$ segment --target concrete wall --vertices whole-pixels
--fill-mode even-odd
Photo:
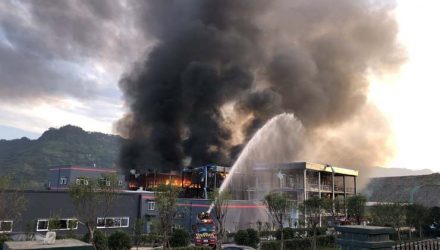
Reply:
[[[74,206],[68,192],[60,191],[56,192],[50,191],[25,191],[24,195],[27,201],[26,206],[26,211],[24,212],[19,220],[14,221],[13,228],[13,233],[35,232],[45,234],[45,232],[37,232],[37,224],[37,220],[42,219],[49,219],[55,217],[62,219],[67,218],[75,218],[76,215]],[[129,233],[139,215],[139,211],[140,195],[132,194],[126,194],[122,193],[119,194],[110,211],[108,217],[129,217],[129,223],[128,227],[109,229],[102,229],[109,232],[120,229]],[[84,225],[80,224],[75,232],[77,234],[83,234],[87,232],[87,230]],[[59,234],[67,233],[67,231],[60,230]],[[103,210],[99,215],[100,217],[104,217]]]
[[[53,168],[48,170],[48,181],[47,185],[48,189],[53,190],[67,190],[70,184],[76,184],[76,179],[80,177],[86,177],[90,179],[97,179],[101,178],[105,174],[117,174],[117,180],[122,182],[121,189],[126,189],[127,185],[124,175],[115,173],[117,172],[111,169],[95,168],[88,168],[82,167],[68,166],[66,167],[61,167]],[[62,183],[60,179],[65,178],[66,183]]]
[[[14,221],[13,226],[13,234],[27,233],[36,233],[45,234],[45,232],[37,232],[37,221],[40,219],[48,219],[56,217],[61,219],[76,218],[75,208],[67,191],[25,191],[24,194],[27,201],[26,210],[19,220]],[[156,205],[155,210],[149,210],[148,203],[154,201],[154,194],[151,192],[127,192],[125,193],[120,193],[111,210],[108,217],[129,217],[129,223],[128,227],[110,229],[106,228],[101,230],[109,233],[119,229],[131,234],[135,222],[137,218],[143,218],[147,222],[144,228],[144,233],[150,231],[151,222],[158,212]],[[231,231],[252,227],[257,229],[257,222],[261,221],[262,223],[269,222],[268,214],[263,204],[258,201],[230,201],[226,221],[226,230]],[[174,224],[176,227],[183,228],[191,232],[192,228],[196,221],[197,214],[208,210],[210,205],[210,201],[201,199],[182,199],[178,200],[177,206],[178,214],[174,219]],[[73,230],[75,234],[84,234],[88,231],[85,226],[80,224],[77,230]],[[59,230],[57,234],[66,234],[67,230]],[[97,216],[104,217],[104,213]]]

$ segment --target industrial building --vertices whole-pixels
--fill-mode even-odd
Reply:
[[[272,191],[286,193],[294,203],[298,204],[313,196],[327,197],[340,200],[344,202],[347,197],[356,194],[356,179],[359,173],[353,170],[322,164],[304,162],[277,164],[259,164],[253,167],[252,172],[245,174],[237,174],[233,181],[235,196],[229,203],[228,215],[226,219],[226,230],[231,231],[251,227],[256,228],[259,223],[270,222],[266,209],[262,201],[264,195]],[[118,175],[118,184],[123,190],[118,193],[118,197],[107,216],[99,215],[96,219],[99,230],[110,231],[119,229],[131,232],[136,219],[143,219],[147,222],[143,231],[149,232],[152,220],[158,215],[153,192],[148,190],[161,183],[176,185],[182,187],[182,194],[178,201],[178,211],[174,221],[174,228],[184,228],[190,231],[198,213],[208,210],[210,202],[207,198],[207,193],[220,186],[230,169],[213,165],[207,165],[202,167],[184,169],[180,175],[175,173],[167,174],[148,172],[143,174],[133,173],[124,180],[122,175]],[[50,219],[54,217],[59,218],[61,225],[69,225],[70,221],[75,221],[75,210],[67,189],[69,185],[87,185],[88,178],[101,178],[103,173],[116,173],[115,170],[74,166],[61,166],[48,170],[48,177],[47,190],[41,191],[25,191],[24,195],[27,201],[27,209],[19,220],[8,222],[11,227],[5,233],[22,234],[30,232],[38,233],[47,231]],[[299,214],[293,210],[290,221],[286,222],[288,226],[294,227],[299,225]],[[83,234],[88,230],[80,223],[73,228],[76,234]],[[68,227],[61,227],[60,232],[67,232]]]
[[[285,193],[290,199],[296,207],[304,201],[312,197],[325,197],[334,200],[340,209],[334,212],[337,216],[343,218],[347,216],[345,207],[346,199],[351,196],[356,195],[356,179],[358,175],[358,171],[329,165],[305,162],[292,162],[294,163],[271,164],[262,164],[258,165],[254,168],[255,174],[255,179],[254,186],[250,188],[249,193],[259,194],[271,187],[272,191]],[[293,209],[287,225],[296,227],[300,224],[300,220],[306,220],[297,209]],[[322,216],[320,219],[320,225],[327,225],[327,220],[326,216]]]
[[[258,164],[250,169],[237,173],[231,181],[231,185],[233,188],[232,196],[236,200],[261,201],[268,192],[281,192],[287,195],[296,208],[294,208],[285,223],[289,227],[297,227],[305,218],[300,216],[302,213],[296,209],[303,201],[313,197],[325,197],[336,201],[335,214],[342,219],[346,217],[345,200],[356,193],[358,171],[334,166],[326,164],[321,164],[306,162],[292,162],[290,163],[266,164]],[[325,215],[321,221],[322,226],[327,223]]]
[[[127,187],[125,180],[125,176],[121,174],[118,174],[116,169],[101,168],[93,167],[88,167],[76,165],[67,165],[63,166],[59,166],[48,169],[48,178],[47,182],[46,187],[49,190],[57,191],[62,190],[67,190],[70,185],[75,184],[86,184],[88,181],[88,179],[102,179],[102,181],[110,181],[105,179],[105,175],[115,174],[117,176],[118,186],[122,189],[126,189]]]
[[[356,194],[356,179],[358,175],[358,171],[329,165],[304,162],[293,162],[295,163],[272,164],[258,165],[254,168],[255,174],[255,185],[248,191],[255,194],[263,192],[269,188],[273,191],[279,191],[285,193],[297,204],[313,196],[344,200],[348,197]]]

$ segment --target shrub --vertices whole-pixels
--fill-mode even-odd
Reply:
[[[333,246],[335,243],[335,237],[330,235],[326,236],[319,236],[317,239],[317,244],[320,246]]]
[[[248,238],[249,238],[248,234],[246,230],[238,230],[234,236],[234,242],[239,245],[247,245],[247,244],[249,240]]]
[[[122,231],[118,230],[109,236],[108,241],[108,245],[110,250],[130,250],[132,245],[131,244],[130,236],[126,233]]]
[[[0,249],[3,249],[3,244],[4,242],[9,240],[9,237],[7,235],[1,234],[0,235]]]
[[[285,240],[285,249],[290,249],[294,250],[307,249],[311,247],[311,238],[295,238],[293,239]],[[327,247],[330,246],[334,246],[335,240],[336,239],[332,236],[319,236],[317,239],[317,245],[319,246],[323,246]],[[280,249],[280,241],[265,241],[267,242],[262,242],[261,247],[262,250],[276,250]]]
[[[300,233],[296,230],[292,228],[285,228],[283,229],[284,235],[284,239],[292,239],[299,236]],[[276,237],[279,241],[281,238],[280,230],[278,230],[276,234]]]
[[[107,246],[108,240],[104,233],[103,232],[99,230],[95,230],[94,234],[93,245],[95,246],[96,250],[107,250],[108,248]],[[82,241],[89,243],[90,236],[89,233],[86,233],[83,237]]]
[[[246,230],[248,235],[248,242],[247,246],[256,247],[260,241],[259,236],[257,231],[251,228],[250,228]]]
[[[236,244],[249,246],[254,247],[256,247],[259,242],[259,239],[257,231],[251,228],[250,228],[246,230],[239,230],[234,236],[234,241]]]
[[[261,250],[279,250],[280,248],[280,241],[265,241],[267,242],[262,242],[261,245]]]
[[[174,248],[173,246],[172,250],[212,250],[212,248],[211,247],[203,246],[188,246],[186,247],[178,247]]]
[[[309,237],[313,235],[313,230],[310,228],[285,228],[283,229],[284,233],[284,240],[288,239],[301,238]],[[323,227],[319,227],[321,228],[317,228],[317,234],[318,236],[326,234],[327,228]],[[281,239],[281,234],[279,229],[275,234],[276,239],[279,240]]]
[[[189,245],[190,243],[190,235],[186,230],[180,229],[174,229],[170,239],[170,243],[171,247],[184,247]]]
[[[266,237],[264,238],[271,237],[275,237],[277,233],[277,231],[261,231],[260,233],[260,237],[263,237],[261,238]]]
[[[152,247],[156,246],[161,245],[163,240],[161,236],[155,233],[149,233],[147,234],[143,234],[141,238],[141,240],[142,244],[152,246]]]

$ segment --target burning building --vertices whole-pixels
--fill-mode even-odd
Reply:
[[[144,173],[140,173],[135,170],[131,170],[128,179],[128,184],[129,190],[140,190],[153,191],[159,184],[172,185],[183,189],[181,196],[187,198],[199,198],[208,199],[208,193],[220,187],[229,172],[229,167],[224,167],[210,164],[199,167],[185,168],[179,173],[175,171],[164,172],[160,172],[156,170],[148,170]]]

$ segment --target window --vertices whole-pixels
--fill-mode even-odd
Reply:
[[[57,223],[59,228],[53,230],[74,230],[78,229],[78,223],[77,219],[73,218],[67,218],[65,219],[60,219]],[[48,231],[49,229],[50,220],[48,219],[39,219],[37,222],[37,231]]]
[[[121,227],[128,227],[129,225],[129,218],[127,217],[122,217],[121,220]]]
[[[76,184],[79,185],[88,185],[88,179],[84,177],[78,177],[80,178],[76,178]]]
[[[99,184],[102,186],[110,186],[111,184],[110,180],[106,178],[100,178],[99,180]]]
[[[97,221],[97,228],[105,228],[105,219],[103,218],[98,218]]]
[[[67,177],[61,177],[60,180],[60,185],[67,185]]]
[[[122,180],[118,180],[118,186],[122,186],[123,185],[123,181]]]
[[[112,217],[104,218],[98,217],[97,220],[97,228],[114,228],[129,227],[129,217]]]
[[[44,220],[38,220],[37,223],[37,231],[47,231],[48,229],[48,220],[46,219]]]
[[[153,201],[147,201],[147,210],[153,211],[154,209],[155,211],[155,202]]]
[[[183,212],[177,212],[174,217],[176,219],[183,219],[185,216]]]
[[[13,221],[0,221],[0,233],[3,233],[12,232],[12,229]]]

